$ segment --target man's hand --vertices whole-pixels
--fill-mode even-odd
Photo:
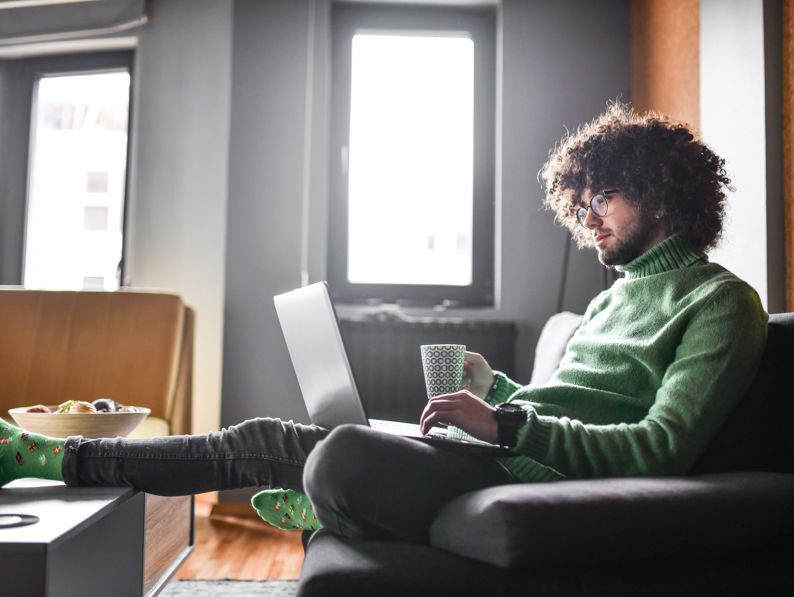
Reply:
[[[498,441],[497,423],[493,415],[494,408],[468,390],[462,390],[452,394],[445,394],[431,398],[423,411],[420,421],[420,427],[422,434],[426,433],[435,425],[440,424],[453,425],[481,440],[493,443]]]
[[[465,356],[462,388],[468,390],[477,397],[484,399],[493,385],[495,376],[490,366],[482,355],[477,353],[466,351]]]

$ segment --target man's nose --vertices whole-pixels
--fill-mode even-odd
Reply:
[[[584,223],[585,227],[592,229],[592,228],[600,226],[604,222],[592,209],[588,209],[586,217]]]

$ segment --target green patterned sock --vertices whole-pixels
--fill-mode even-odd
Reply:
[[[315,530],[323,527],[314,514],[313,509],[308,499],[303,493],[287,489],[273,489],[260,492],[253,496],[251,501],[252,505],[262,519],[275,527],[286,530]]]
[[[63,481],[61,466],[63,457],[65,440],[52,438],[39,434],[29,433],[0,419],[0,487],[17,478],[30,477]]]

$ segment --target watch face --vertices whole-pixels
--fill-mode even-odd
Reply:
[[[514,413],[522,411],[521,407],[517,405],[508,403],[502,403],[497,407],[501,412],[508,413]]]

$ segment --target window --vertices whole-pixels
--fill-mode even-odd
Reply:
[[[493,8],[378,6],[340,4],[333,7],[333,96],[331,146],[331,193],[329,226],[328,283],[335,300],[350,302],[375,301],[422,304],[493,305],[494,281],[494,218],[495,14]]]
[[[125,205],[131,70],[125,67],[105,70],[70,70],[66,72],[37,72],[32,78],[33,92],[32,99],[24,255],[23,283],[27,288],[79,290],[115,290],[120,286]]]

